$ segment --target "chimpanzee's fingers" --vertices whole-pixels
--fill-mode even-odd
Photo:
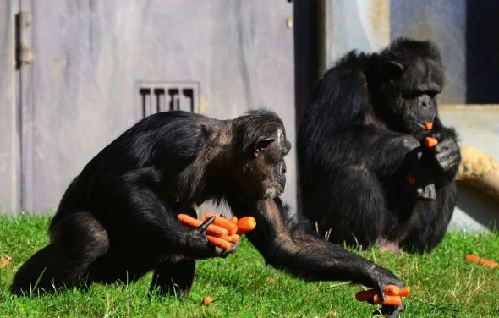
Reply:
[[[208,227],[214,221],[216,217],[214,216],[213,216],[209,218],[200,225],[198,229],[199,233],[205,235]]]
[[[384,317],[395,318],[399,316],[401,312],[405,311],[405,307],[403,304],[399,306],[385,305],[383,305],[380,309],[374,312],[373,311],[373,315],[383,315]]]
[[[228,250],[221,250],[220,254],[219,255],[224,258],[231,254],[235,253],[237,250],[239,245],[239,241],[236,243],[232,244],[230,249]],[[218,253],[218,250],[217,251]]]
[[[459,153],[451,149],[445,149],[445,151],[436,154],[435,157],[442,169],[446,170],[457,165],[459,162]]]

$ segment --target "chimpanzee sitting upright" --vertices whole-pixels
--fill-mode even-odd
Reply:
[[[455,132],[443,126],[438,116],[436,97],[441,91],[444,79],[440,53],[433,43],[424,41],[414,41],[402,38],[395,41],[387,48],[380,52],[371,54],[351,52],[326,73],[319,83],[311,106],[307,109],[299,130],[298,147],[301,190],[305,215],[317,223],[321,232],[330,231],[330,240],[334,242],[344,242],[365,247],[377,243],[384,249],[396,249],[400,246],[410,251],[429,251],[441,241],[451,217],[456,201],[456,189],[453,181],[460,161],[460,155]],[[439,139],[438,145],[430,150],[421,143],[427,134]],[[425,123],[432,123],[431,132],[425,128]]]
[[[226,200],[235,214],[252,215],[257,219],[256,229],[247,235],[268,263],[309,280],[345,280],[359,282],[380,290],[388,283],[402,285],[400,281],[390,272],[361,257],[328,242],[304,227],[303,223],[291,215],[278,197],[284,191],[286,170],[284,159],[290,148],[281,119],[274,113],[261,110],[230,120],[221,121],[190,113],[178,112],[159,113],[142,120],[124,133],[93,158],[71,184],[65,193],[49,229],[51,242],[27,261],[16,274],[11,290],[16,294],[32,290],[49,291],[59,287],[87,286],[92,282],[134,281],[150,270],[154,270],[151,288],[165,294],[185,295],[193,282],[196,258],[206,258],[225,255],[206,240],[205,229],[210,220],[198,229],[190,229],[177,222],[177,214],[183,211],[195,216],[193,207],[208,199]]]

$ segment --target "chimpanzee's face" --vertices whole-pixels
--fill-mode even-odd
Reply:
[[[385,94],[387,106],[390,108],[390,116],[394,117],[392,122],[399,123],[397,128],[404,132],[414,134],[424,131],[424,122],[433,122],[437,115],[437,107],[436,96],[441,92],[443,84],[443,72],[441,63],[432,59],[423,59],[419,58],[403,69],[401,77],[390,82],[386,88],[389,93]]]
[[[238,175],[238,182],[241,193],[244,197],[257,200],[264,199],[271,199],[277,197],[283,193],[286,181],[286,165],[284,159],[291,147],[290,143],[286,138],[283,126],[275,129],[272,134],[259,140],[252,149],[253,153],[249,155],[241,171]]]

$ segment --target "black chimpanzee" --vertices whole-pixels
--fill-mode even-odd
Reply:
[[[370,54],[350,52],[322,77],[318,85],[312,105],[308,108],[300,127],[298,145],[300,177],[304,214],[317,223],[321,233],[330,231],[330,241],[343,242],[364,247],[377,243],[384,249],[396,249],[400,246],[410,251],[429,251],[439,243],[444,235],[456,201],[456,188],[453,181],[460,159],[460,155],[455,132],[443,126],[438,116],[436,98],[441,91],[444,79],[440,53],[433,43],[425,41],[415,41],[401,38],[379,53]],[[439,139],[439,144],[434,148],[429,149],[421,143],[427,134]],[[434,123],[431,132],[425,129],[424,122]],[[412,181],[407,177],[412,174]]]
[[[139,122],[119,137],[93,158],[71,184],[65,193],[50,226],[50,244],[31,257],[19,270],[14,279],[11,289],[16,294],[32,290],[48,291],[62,287],[87,286],[92,282],[134,281],[149,271],[154,271],[151,288],[163,294],[186,295],[193,281],[196,259],[225,255],[206,241],[205,228],[208,222],[200,229],[190,229],[177,222],[177,213],[186,212],[196,216],[193,207],[208,199],[227,201],[235,214],[252,215],[257,219],[257,228],[247,235],[269,264],[286,270],[307,280],[341,280],[358,282],[379,289],[389,283],[402,284],[390,271],[328,242],[309,230],[304,223],[291,215],[278,197],[284,191],[286,166],[283,159],[290,148],[281,119],[270,111],[258,110],[232,120],[218,120],[191,113],[177,112],[158,113]]]

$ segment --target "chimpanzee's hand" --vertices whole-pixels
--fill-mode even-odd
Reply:
[[[403,304],[399,306],[386,305],[382,305],[380,309],[373,312],[373,316],[376,316],[381,315],[385,317],[391,318],[395,318],[399,316],[401,312],[403,312],[405,308]]]
[[[205,241],[208,246],[209,253],[205,256],[195,257],[199,259],[203,258],[216,257],[220,257],[225,258],[230,254],[235,253],[240,243],[232,244],[230,250],[225,250],[220,248],[213,245],[207,241],[206,232],[209,225],[214,222],[216,217],[212,216],[212,217],[208,218],[197,228],[192,230],[197,231],[197,235],[200,239]]]
[[[375,288],[383,300],[385,299],[384,287],[390,284],[395,285],[399,287],[403,287],[402,282],[390,271],[372,264],[372,266],[368,271],[369,273],[370,283],[369,287]]]
[[[239,246],[239,240],[237,243],[233,244],[231,244],[231,248],[228,250],[224,250],[217,247],[216,249],[217,255],[223,258],[227,257],[227,256],[236,252]]]
[[[375,265],[369,270],[373,285],[368,287],[374,287],[383,300],[385,299],[384,286],[391,284],[395,285],[399,287],[403,287],[402,283],[394,274],[387,270]],[[387,317],[393,318],[397,317],[404,309],[404,305],[398,306],[393,306],[383,305],[379,311],[374,311],[373,315],[377,314],[381,314]]]
[[[457,142],[452,138],[448,138],[440,141],[435,147],[435,158],[438,165],[444,172],[446,172],[456,168],[461,160],[460,151]]]

